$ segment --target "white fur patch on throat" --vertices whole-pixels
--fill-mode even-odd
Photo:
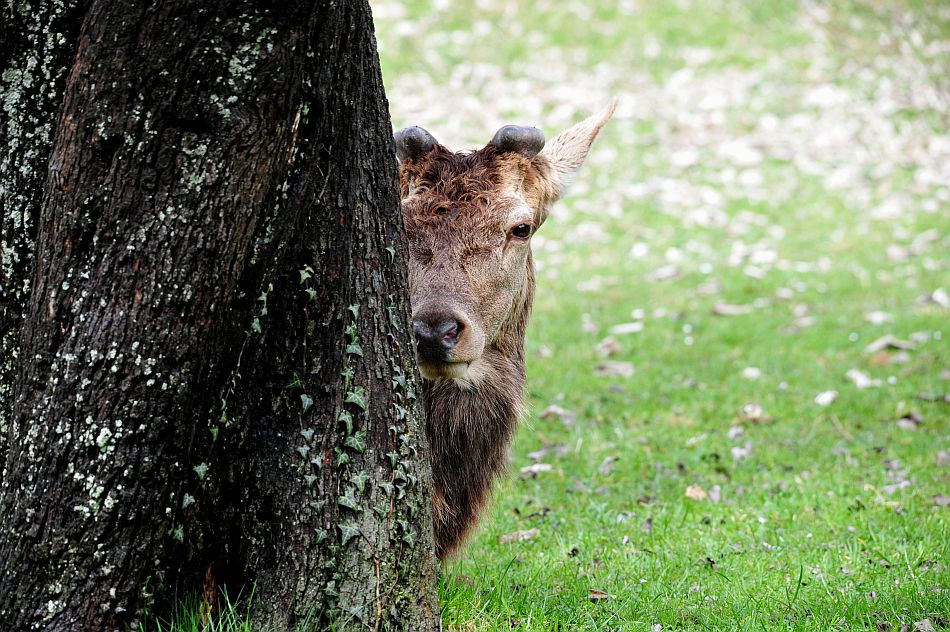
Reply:
[[[462,375],[454,378],[455,383],[461,388],[470,391],[475,390],[492,374],[493,368],[484,358],[480,358],[468,364],[468,370]]]

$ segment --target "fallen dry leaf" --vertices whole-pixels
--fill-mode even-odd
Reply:
[[[552,471],[552,465],[545,463],[534,463],[534,464],[520,468],[520,474],[525,477],[537,478],[538,474]]]
[[[619,459],[615,456],[607,456],[602,463],[598,468],[598,472],[602,475],[606,476],[610,474],[613,468],[613,463]]]
[[[934,627],[929,618],[914,623],[914,632],[936,632]]]
[[[907,364],[912,360],[911,356],[907,351],[901,350],[892,353],[886,350],[873,354],[868,360],[869,366],[882,366],[900,364]]]
[[[893,316],[889,313],[878,310],[864,313],[864,319],[869,323],[877,325],[893,321]]]
[[[640,321],[620,324],[611,327],[609,331],[611,334],[620,335],[634,333],[638,333],[642,331],[644,327],[644,323]]]
[[[555,417],[560,419],[564,425],[569,426],[576,422],[576,415],[572,412],[560,406],[551,404],[538,416],[542,419],[547,419]]]
[[[673,264],[669,265],[663,266],[651,272],[648,276],[648,280],[653,281],[660,281],[669,280],[680,276],[681,272],[679,267]]]
[[[731,447],[730,450],[732,456],[735,461],[740,461],[748,457],[751,452],[752,443],[750,441],[746,441],[744,446],[739,446]]]
[[[615,338],[608,336],[601,341],[597,346],[597,352],[600,357],[609,357],[618,353],[622,349],[619,343]]]
[[[603,591],[595,589],[589,589],[588,595],[588,599],[592,601],[597,601],[610,599],[611,597],[609,594]]]
[[[864,389],[872,387],[880,387],[883,383],[881,379],[874,379],[865,373],[856,368],[852,368],[846,372],[845,377],[853,382],[858,389]]]
[[[687,487],[685,494],[688,498],[699,501],[708,499],[708,495],[706,491],[699,485],[694,484]]]
[[[731,316],[747,314],[751,313],[755,308],[751,305],[737,305],[722,303],[718,303],[713,306],[712,311],[713,314],[721,316]]]
[[[771,416],[766,415],[764,410],[760,404],[753,402],[745,404],[740,410],[739,413],[740,418],[747,422],[757,424],[766,423],[772,420]]]
[[[906,413],[896,421],[898,427],[904,430],[916,430],[918,426],[924,422],[923,417],[914,412]]]
[[[596,333],[600,327],[595,323],[593,322],[590,315],[586,313],[582,315],[582,322],[581,327],[584,332],[589,333]]]
[[[742,374],[744,378],[752,380],[758,380],[762,375],[762,371],[758,367],[754,367],[750,366],[743,369]]]
[[[938,288],[930,293],[919,298],[918,302],[922,304],[935,304],[944,307],[950,307],[950,294],[943,288]]]
[[[865,347],[865,353],[874,354],[888,348],[903,350],[912,350],[916,348],[915,344],[909,341],[902,340],[891,334],[888,334],[873,341]]]
[[[893,484],[885,485],[880,488],[886,494],[890,495],[900,490],[905,489],[912,487],[913,483],[908,480],[900,480]]]
[[[916,331],[911,333],[908,337],[912,343],[918,344],[922,344],[926,343],[930,340],[932,336],[931,332],[927,331]]]
[[[517,542],[523,542],[538,536],[540,532],[537,528],[531,528],[533,529],[517,531],[502,535],[499,538],[499,544],[509,544]]]
[[[596,367],[595,374],[603,376],[609,376],[632,377],[634,373],[634,367],[630,362],[614,361],[606,361]]]
[[[819,393],[814,399],[815,403],[821,406],[828,406],[836,400],[838,396],[838,392],[835,390],[829,390]]]
[[[570,449],[566,444],[560,443],[554,444],[544,444],[542,447],[535,451],[528,453],[528,457],[535,462],[539,461],[553,453],[556,457],[562,457],[568,453]]]

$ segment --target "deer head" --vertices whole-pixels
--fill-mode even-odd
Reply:
[[[462,384],[477,384],[485,374],[488,354],[522,360],[525,323],[533,300],[534,276],[530,239],[544,222],[553,203],[563,195],[581,167],[596,136],[613,113],[616,99],[601,113],[565,130],[546,145],[543,133],[536,128],[509,125],[501,128],[484,148],[470,152],[452,153],[421,127],[405,128],[395,134],[403,212],[410,245],[410,281],[413,325],[419,368],[426,379],[451,378]]]

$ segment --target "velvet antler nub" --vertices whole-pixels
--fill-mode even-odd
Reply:
[[[504,151],[513,151],[521,154],[529,158],[536,156],[544,146],[545,142],[544,134],[540,129],[528,126],[506,125],[497,131],[490,144]]]
[[[426,130],[417,126],[402,129],[396,132],[394,136],[397,156],[400,162],[408,158],[415,158],[427,153],[438,144],[435,138]]]

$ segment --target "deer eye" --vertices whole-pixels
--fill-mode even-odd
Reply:
[[[524,240],[531,236],[533,228],[532,224],[523,223],[515,226],[510,230],[510,234],[514,237],[518,239]]]

